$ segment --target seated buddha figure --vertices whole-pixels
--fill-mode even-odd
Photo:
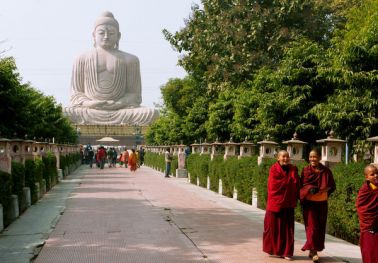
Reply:
[[[158,117],[158,112],[155,108],[141,107],[141,79],[139,61],[137,56],[119,50],[118,48],[121,35],[118,23],[111,12],[104,12],[95,22],[93,34],[94,42],[94,48],[85,53],[80,55],[76,60],[73,67],[71,83],[71,107],[65,107],[64,112],[74,123],[81,124],[103,124],[107,125],[112,124],[145,125],[150,123]]]

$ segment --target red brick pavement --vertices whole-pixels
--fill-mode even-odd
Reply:
[[[252,219],[226,207],[223,201],[239,203],[185,182],[181,179],[164,178],[162,174],[149,168],[143,167],[133,174],[124,168],[96,169],[83,169],[81,173],[83,177],[82,182],[67,202],[67,208],[37,258],[36,263],[55,262],[73,263],[86,262],[112,263],[121,262],[213,262],[241,263],[246,262],[286,262],[286,260],[267,256],[261,249],[262,227],[261,219]],[[311,262],[300,248],[301,244],[296,244],[294,262]],[[324,255],[321,262],[342,262]],[[206,197],[212,195],[211,199]]]

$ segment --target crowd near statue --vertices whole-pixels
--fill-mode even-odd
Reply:
[[[71,83],[71,107],[65,108],[64,112],[74,123],[81,124],[114,124],[145,125],[150,123],[158,117],[158,112],[155,108],[140,107],[142,101],[141,92],[141,80],[139,60],[137,56],[119,50],[118,48],[121,35],[118,22],[111,12],[104,12],[95,22],[93,34],[94,44],[94,48],[79,56],[74,63],[73,67]]]

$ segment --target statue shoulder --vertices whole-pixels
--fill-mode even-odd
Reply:
[[[130,53],[125,52],[121,51],[120,51],[125,60],[127,64],[135,64],[139,65],[139,58],[137,56]]]
[[[95,58],[96,53],[94,49],[90,50],[89,50],[80,54],[76,56],[75,61],[75,63],[78,63],[83,62],[87,60],[92,57],[93,58]]]

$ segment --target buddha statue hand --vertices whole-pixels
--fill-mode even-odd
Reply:
[[[107,101],[95,100],[92,100],[88,101],[84,101],[82,104],[82,106],[86,108],[99,109],[103,108],[107,103]]]

